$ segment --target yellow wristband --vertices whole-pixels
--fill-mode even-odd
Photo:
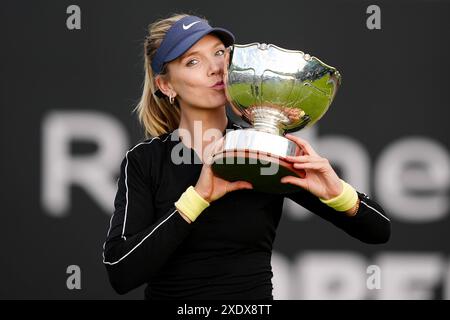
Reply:
[[[356,190],[350,185],[341,179],[343,186],[343,190],[341,194],[331,199],[326,200],[321,198],[319,198],[321,202],[323,202],[337,211],[341,211],[343,212],[348,210],[354,207],[357,202],[358,196]]]
[[[181,196],[177,202],[175,202],[175,207],[179,210],[185,215],[193,222],[200,215],[203,210],[207,208],[210,204],[199,195],[195,190],[193,186],[190,186]]]

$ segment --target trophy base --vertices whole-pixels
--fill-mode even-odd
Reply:
[[[305,177],[305,171],[294,169],[291,163],[280,158],[266,153],[237,150],[233,151],[225,151],[218,153],[213,156],[213,161],[211,167],[215,175],[229,181],[239,181],[241,180],[251,182],[254,190],[262,192],[279,194],[295,192],[299,190],[299,186],[286,183],[281,183],[280,179],[285,176],[293,176],[301,178]]]

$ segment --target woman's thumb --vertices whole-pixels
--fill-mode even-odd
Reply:
[[[227,188],[228,192],[243,189],[253,189],[253,187],[251,183],[246,181],[234,181],[236,182],[231,182]]]

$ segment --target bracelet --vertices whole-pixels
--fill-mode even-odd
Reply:
[[[351,213],[350,216],[355,216],[358,212],[360,204],[360,200],[358,198],[355,206],[354,212]],[[348,213],[347,215],[349,215]]]
[[[195,190],[193,186],[191,186],[182,194],[177,202],[175,202],[175,207],[191,220],[192,222],[196,220],[196,218],[200,215],[203,210],[207,208],[210,204],[198,194]]]
[[[337,196],[331,199],[326,200],[321,198],[319,198],[321,202],[323,202],[337,211],[346,211],[354,207],[358,201],[358,196],[356,190],[350,185],[341,179],[343,186],[343,191]]]

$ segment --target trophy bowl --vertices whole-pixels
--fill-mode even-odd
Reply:
[[[297,144],[283,136],[287,133],[295,132],[313,125],[326,113],[334,98],[341,81],[341,76],[336,69],[324,63],[317,58],[301,51],[284,49],[272,44],[257,43],[242,45],[234,44],[226,54],[226,64],[224,74],[225,92],[233,112],[239,117],[249,124],[248,128],[229,131],[218,142],[213,150],[211,168],[216,175],[229,181],[245,180],[251,182],[255,190],[271,193],[281,193],[297,191],[299,187],[291,184],[284,184],[279,181],[284,176],[291,175],[303,178],[306,171],[294,169],[291,163],[285,160],[287,156],[296,156],[304,153]]]

